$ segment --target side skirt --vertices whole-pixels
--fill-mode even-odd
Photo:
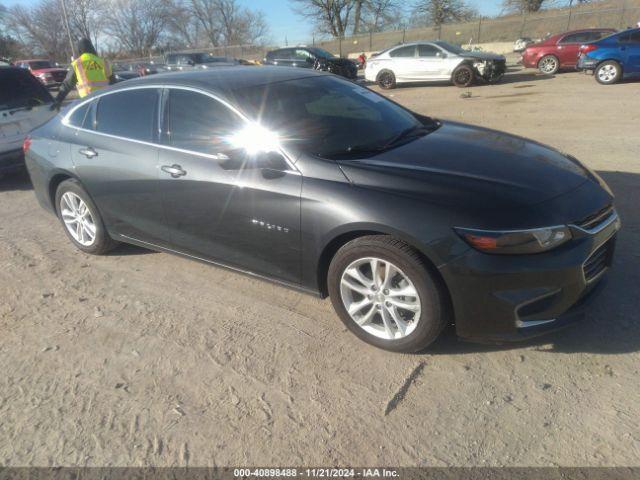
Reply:
[[[121,242],[128,243],[159,252],[172,254],[183,257],[199,261],[207,264],[216,266],[255,278],[282,286],[286,288],[308,294],[320,298],[324,298],[320,291],[307,288],[300,285],[276,279],[219,262],[203,258],[175,250],[163,247],[147,242],[123,235],[119,234],[116,239]]]

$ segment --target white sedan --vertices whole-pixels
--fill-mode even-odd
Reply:
[[[506,60],[504,56],[491,53],[468,51],[443,41],[419,42],[399,45],[386,50],[367,61],[365,71],[365,80],[379,84],[381,88],[390,89],[401,83],[420,82],[433,82],[450,81],[458,87],[468,87],[480,79],[490,83],[496,83],[503,77],[506,71]]]

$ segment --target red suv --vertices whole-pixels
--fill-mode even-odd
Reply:
[[[528,46],[522,55],[522,63],[527,68],[538,68],[542,74],[556,74],[560,69],[569,68],[576,68],[580,46],[584,44],[596,41],[613,34],[616,33],[616,29],[583,29],[555,35],[539,43]]]
[[[64,80],[67,74],[67,69],[56,67],[48,60],[20,60],[13,63],[18,67],[28,69],[42,84],[48,88],[52,88],[59,87]]]

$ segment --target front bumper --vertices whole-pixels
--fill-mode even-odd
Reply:
[[[8,173],[19,170],[24,167],[24,157],[22,149],[13,150],[6,152],[0,153],[0,174]]]
[[[585,310],[599,289],[602,280],[611,264],[615,247],[616,235],[621,225],[616,211],[595,229],[587,230],[572,226],[573,240],[552,251],[535,255],[491,255],[471,250],[449,264],[442,266],[440,270],[451,292],[457,333],[461,338],[477,341],[502,342],[523,340],[556,330],[583,318]]]

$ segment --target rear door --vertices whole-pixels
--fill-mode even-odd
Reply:
[[[158,146],[153,144],[157,142],[160,89],[156,88],[135,88],[102,95],[86,106],[84,116],[81,108],[74,112],[77,118],[70,118],[69,123],[77,127],[71,146],[71,153],[77,175],[92,196],[111,232],[138,240],[164,245],[168,241],[158,189]]]
[[[577,65],[580,46],[585,43],[589,43],[591,37],[588,32],[579,32],[577,33],[569,34],[559,40],[556,49],[558,58],[562,67],[571,67]]]
[[[416,72],[420,71],[420,63],[417,57],[416,46],[414,45],[410,45],[397,48],[391,51],[389,54],[392,59],[392,69],[398,81],[399,80],[412,80],[415,78]]]
[[[640,74],[640,30],[634,30],[636,31],[629,32],[621,36],[619,40],[619,46],[624,64],[624,70],[625,74],[636,75]]]
[[[162,199],[174,249],[187,254],[293,283],[300,282],[300,200],[302,177],[279,153],[274,153],[257,163],[241,157],[241,150],[231,144],[231,137],[245,131],[246,121],[226,104],[206,94],[186,89],[170,88],[164,110],[163,143],[166,147],[160,153],[161,187]],[[247,142],[254,142],[256,136],[246,132],[242,136]]]

